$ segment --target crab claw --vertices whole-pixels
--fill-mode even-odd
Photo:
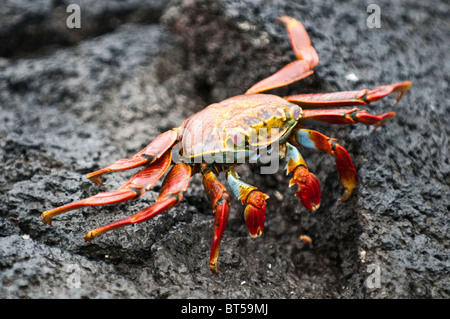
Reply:
[[[357,174],[352,161],[347,151],[343,147],[336,143],[334,146],[335,148],[334,153],[335,151],[336,164],[340,177],[341,181],[345,188],[344,194],[341,200],[342,202],[348,200],[350,197],[357,184]]]
[[[314,174],[310,173],[308,169],[302,166],[300,166],[295,169],[294,173],[294,177],[289,181],[289,187],[294,186],[292,185],[297,184],[299,188],[296,194],[302,204],[305,208],[309,210],[314,211],[319,208],[320,204],[321,193],[320,184],[317,178]]]
[[[259,237],[262,233],[264,228],[266,205],[266,200],[268,196],[260,191],[254,190],[249,195],[246,201],[247,203],[244,212],[244,216],[246,224],[250,234],[252,238]]]

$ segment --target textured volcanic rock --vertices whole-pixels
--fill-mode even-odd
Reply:
[[[73,45],[86,38],[100,35],[113,30],[124,23],[157,23],[162,12],[169,0],[137,0],[115,1],[102,0],[93,2],[82,0],[76,2],[65,0],[38,0],[34,1],[22,0],[7,0],[2,2],[2,8],[0,16],[0,56],[28,56],[53,50],[58,46]],[[82,25],[78,28],[68,28],[65,22],[73,20],[70,16],[75,11],[68,5],[75,4],[80,8]]]
[[[66,1],[10,2],[0,16],[2,46],[0,71],[0,298],[427,298],[449,298],[450,240],[449,87],[450,63],[446,57],[449,40],[449,6],[444,3],[423,4],[419,1],[380,2],[382,28],[367,28],[367,5],[357,1],[327,2],[178,0],[174,1],[108,1],[79,3],[82,11],[82,29],[69,31],[65,26]],[[51,208],[120,186],[132,173],[109,174],[104,188],[90,183],[85,174],[135,153],[163,131],[180,125],[184,118],[213,102],[244,92],[251,85],[294,59],[284,28],[275,19],[286,14],[303,21],[321,60],[312,77],[273,92],[284,94],[362,89],[407,80],[413,81],[413,88],[396,107],[389,98],[367,108],[375,114],[395,109],[397,117],[376,131],[363,126],[344,127],[324,126],[317,129],[340,140],[352,156],[360,181],[353,197],[346,204],[338,201],[343,192],[332,157],[307,150],[301,152],[323,186],[321,209],[311,214],[298,203],[282,169],[275,175],[261,175],[259,166],[239,166],[241,177],[270,195],[264,234],[256,240],[249,237],[243,219],[241,205],[234,199],[222,244],[218,276],[210,274],[208,262],[214,217],[199,177],[195,176],[179,206],[148,222],[119,229],[86,244],[82,236],[91,229],[134,213],[155,201],[160,184],[136,201],[103,207],[91,207],[57,216],[52,227],[42,224],[39,214]],[[308,234],[314,241],[310,245],[298,240],[300,235]]]

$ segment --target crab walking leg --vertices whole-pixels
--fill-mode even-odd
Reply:
[[[316,131],[306,129],[296,128],[288,141],[297,146],[302,146],[319,150],[334,155],[336,164],[340,177],[342,183],[345,188],[344,194],[341,200],[343,201],[347,200],[350,196],[357,183],[357,174],[352,161],[349,155],[345,149],[337,143],[337,139],[330,138]]]
[[[305,162],[298,149],[289,143],[286,143],[286,168],[287,174],[293,173],[293,177],[289,183],[289,187],[290,187],[296,184],[299,188],[296,194],[302,204],[306,209],[314,211],[319,208],[320,204],[321,194],[320,184],[317,178],[314,174],[309,172]]]
[[[165,211],[177,205],[181,200],[189,184],[192,173],[191,167],[181,163],[173,166],[166,177],[161,188],[160,194],[157,198],[156,203],[140,211],[136,214],[95,229],[90,231],[85,237],[85,241],[90,241],[94,238],[111,230],[128,225],[142,222],[152,218]]]
[[[164,154],[177,141],[178,135],[177,130],[170,130],[160,135],[142,150],[130,158],[123,158],[106,167],[86,175],[93,182],[100,185],[103,185],[100,176],[106,173],[136,168],[144,165],[148,165],[152,163]]]
[[[211,271],[214,273],[218,273],[218,268],[217,263],[220,245],[225,228],[228,218],[230,198],[226,191],[226,189],[219,181],[214,173],[210,170],[206,170],[202,172],[202,178],[205,189],[212,206],[215,215],[214,228],[214,232],[209,263]]]
[[[290,39],[291,45],[298,60],[290,63],[272,75],[260,81],[247,90],[246,94],[258,93],[287,85],[300,80],[312,74],[313,73],[312,69],[318,64],[319,58],[316,50],[312,47],[310,39],[303,25],[298,21],[290,17],[285,16],[278,19],[285,24]]]
[[[146,167],[137,173],[117,190],[109,192],[103,192],[82,200],[77,201],[45,212],[40,216],[45,224],[51,225],[52,218],[62,213],[87,206],[91,206],[111,204],[134,199],[139,197],[154,186],[154,185],[164,174],[171,165],[171,152],[166,152],[162,157],[152,164]]]
[[[372,115],[366,111],[355,108],[353,109],[335,109],[313,110],[303,110],[303,114],[299,122],[305,124],[311,121],[316,121],[328,123],[333,124],[357,124],[359,123],[367,125],[373,125],[375,129],[382,125],[394,117],[395,117],[396,113],[394,112],[390,112],[378,115]]]
[[[260,236],[264,229],[266,205],[266,200],[269,196],[257,190],[257,188],[246,183],[240,180],[238,174],[232,169],[227,172],[227,181],[233,193],[241,202],[241,203],[246,205],[244,211],[244,218],[251,237],[255,238]]]
[[[288,16],[284,16],[277,19],[281,22],[285,24],[290,40],[293,50],[298,60],[304,60],[308,62],[311,68],[315,67],[319,63],[319,59],[318,55],[316,51],[312,46],[311,41],[303,25],[297,20]]]
[[[397,104],[411,87],[412,83],[408,81],[384,86],[380,86],[372,90],[365,89],[353,91],[346,91],[329,93],[307,94],[298,94],[284,97],[285,99],[302,107],[302,109],[331,108],[353,106],[369,105],[371,103],[379,100],[393,93],[397,93],[396,102]]]

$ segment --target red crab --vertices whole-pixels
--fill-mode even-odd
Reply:
[[[44,212],[41,217],[45,224],[51,224],[52,217],[67,211],[86,206],[110,204],[138,198],[151,188],[172,166],[164,180],[156,203],[140,211],[136,214],[90,231],[84,238],[88,241],[115,228],[145,221],[175,206],[180,202],[192,176],[201,172],[204,186],[215,214],[214,233],[209,264],[214,273],[218,272],[217,262],[220,243],[228,217],[230,198],[225,188],[218,180],[219,173],[225,172],[229,186],[234,194],[245,206],[244,215],[246,224],[252,237],[258,237],[263,231],[265,218],[266,194],[240,180],[234,168],[239,164],[255,159],[265,152],[277,151],[286,161],[287,174],[293,174],[289,186],[297,184],[298,188],[296,194],[308,211],[319,208],[321,193],[319,182],[314,174],[310,172],[298,149],[304,147],[316,149],[333,155],[345,190],[342,200],[347,200],[356,186],[357,176],[354,166],[346,150],[334,139],[305,127],[312,122],[323,122],[333,124],[363,124],[378,127],[395,116],[395,112],[373,115],[363,110],[347,107],[364,106],[397,91],[397,103],[410,87],[411,82],[404,82],[363,90],[315,94],[302,94],[283,97],[260,93],[271,89],[284,86],[313,74],[312,69],[319,63],[319,58],[303,25],[291,17],[283,17],[279,20],[284,23],[297,59],[275,73],[254,85],[245,93],[211,105],[185,120],[182,125],[160,135],[142,150],[130,158],[121,159],[109,166],[87,175],[94,183],[101,184],[100,176],[105,173],[142,167],[136,174],[116,191],[102,193]]]

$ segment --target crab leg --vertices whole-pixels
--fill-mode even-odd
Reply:
[[[87,177],[93,182],[100,185],[104,185],[103,184],[100,178],[101,175],[114,171],[118,171],[131,169],[145,165],[151,164],[164,154],[176,141],[178,137],[178,134],[176,130],[170,130],[160,135],[155,139],[147,146],[142,150],[130,158],[121,159],[114,163],[106,167],[96,171],[88,174]]]
[[[202,172],[202,178],[205,189],[212,206],[215,215],[214,228],[214,232],[209,263],[211,271],[214,273],[218,273],[217,263],[220,245],[225,228],[228,218],[230,198],[226,191],[226,189],[219,181],[214,173],[210,170],[206,170]]]
[[[352,161],[349,155],[345,149],[337,143],[337,139],[330,138],[316,131],[298,128],[296,128],[291,136],[289,140],[294,146],[302,146],[319,150],[334,155],[336,164],[340,177],[341,181],[345,188],[345,191],[341,201],[347,200],[350,196],[357,183],[357,174]]]
[[[310,39],[303,25],[298,21],[290,17],[285,16],[278,19],[285,24],[293,50],[298,60],[290,63],[272,75],[260,81],[247,90],[246,94],[258,93],[287,85],[302,79],[312,74],[313,73],[312,69],[318,64],[319,58],[316,50],[312,47]]]
[[[123,226],[142,222],[154,217],[163,212],[177,205],[181,200],[188,186],[192,172],[191,167],[182,163],[173,166],[164,180],[159,196],[157,198],[156,203],[140,211],[136,214],[95,229],[90,231],[85,237],[85,241],[90,241],[96,237],[109,231]]]
[[[385,123],[389,120],[393,118],[396,114],[395,112],[390,112],[378,115],[373,115],[363,110],[356,108],[349,110],[350,109],[335,109],[313,110],[303,110],[303,114],[299,121],[300,124],[305,124],[311,120],[315,121],[324,122],[332,124],[354,124],[361,123],[367,125],[372,125],[377,128]]]
[[[284,98],[289,101],[297,104],[303,108],[301,109],[325,108],[329,108],[353,106],[367,105],[385,97],[392,93],[397,92],[396,103],[398,103],[403,96],[411,88],[412,82],[406,81],[384,86],[380,86],[372,90],[365,89],[361,90],[336,92],[330,93],[308,94],[301,94],[288,96]]]
[[[154,184],[158,181],[167,170],[171,164],[171,152],[166,152],[163,156],[137,173],[117,190],[109,192],[103,192],[88,198],[81,200],[44,212],[41,216],[44,223],[50,225],[53,217],[62,213],[72,210],[87,206],[103,205],[116,203],[130,200],[138,198],[147,191],[152,188]]]
[[[263,233],[264,228],[266,205],[266,200],[269,196],[257,190],[257,188],[248,184],[247,184],[240,180],[238,174],[232,169],[227,172],[227,181],[234,194],[241,202],[241,203],[246,205],[244,211],[244,218],[251,237],[258,237]]]
[[[293,177],[289,183],[289,188],[295,184],[299,187],[296,195],[305,208],[314,211],[320,207],[321,191],[319,182],[316,176],[312,173],[310,173],[303,158],[297,148],[286,142],[286,166],[287,174],[293,173]]]

